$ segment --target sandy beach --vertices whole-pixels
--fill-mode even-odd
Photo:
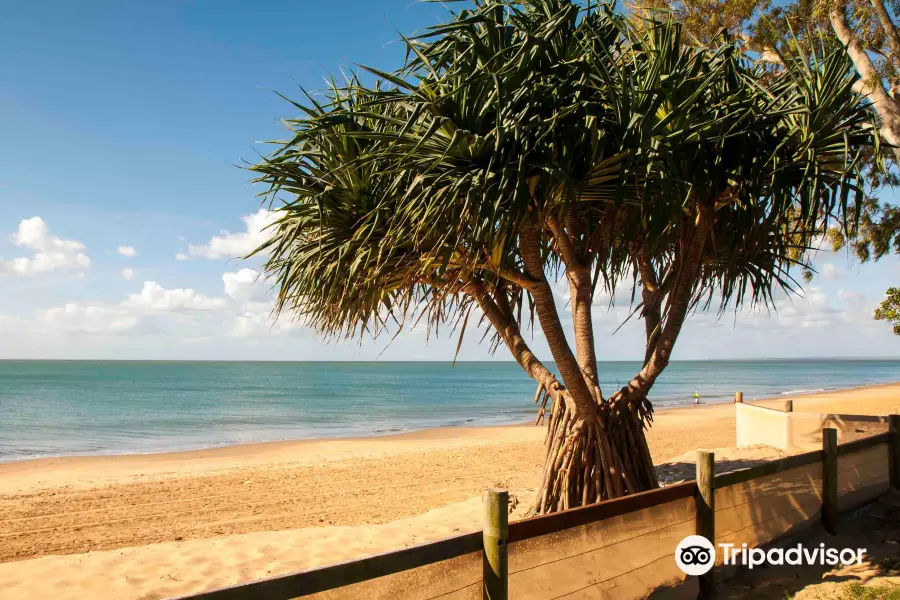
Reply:
[[[521,518],[532,500],[542,462],[543,427],[523,426],[484,428],[446,428],[387,437],[266,443],[169,454],[39,459],[0,464],[0,598],[163,598],[334,562],[478,529],[481,489],[498,485],[509,488],[519,502],[511,518]],[[674,461],[690,462],[694,449],[712,449],[725,458],[739,454],[761,460],[779,455],[774,449],[759,448],[735,451],[734,406],[727,404],[659,411],[647,438],[657,465]],[[793,398],[795,411],[887,414],[900,412],[900,383]],[[760,402],[779,405],[786,397]]]

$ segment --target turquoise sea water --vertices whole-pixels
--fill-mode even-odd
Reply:
[[[100,361],[0,361],[0,461],[47,456],[157,452],[252,442],[303,438],[376,435],[432,427],[520,423],[534,417],[534,385],[516,364],[504,362],[434,363],[136,362]],[[651,398],[657,408],[689,404],[696,389],[704,402],[730,401],[738,389],[751,399],[900,381],[900,360],[780,360],[776,361],[693,361],[672,363],[653,388]],[[629,379],[641,366],[635,362],[600,362],[601,385],[607,394]]]

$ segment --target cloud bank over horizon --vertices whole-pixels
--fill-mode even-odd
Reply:
[[[114,252],[96,253],[92,263],[88,244],[56,235],[43,217],[35,216],[0,225],[14,231],[5,237],[12,249],[29,255],[0,260],[0,281],[17,279],[19,294],[38,299],[0,314],[0,358],[58,358],[332,360],[453,360],[456,337],[431,338],[426,345],[425,327],[410,327],[389,344],[389,336],[375,341],[324,341],[298,319],[286,314],[275,319],[272,286],[260,273],[260,260],[239,260],[262,244],[274,214],[261,210],[237,218],[243,229],[222,228],[201,244],[188,244],[187,254],[177,245],[187,239],[182,234],[141,254],[131,245],[117,247]],[[815,259],[818,276],[798,295],[777,294],[777,311],[746,308],[738,312],[699,311],[690,317],[676,347],[675,360],[756,357],[894,357],[900,342],[884,324],[873,321],[872,313],[897,274],[899,261],[892,256],[879,263],[860,265],[845,255],[822,249]],[[598,293],[593,308],[599,360],[638,360],[642,353],[642,324],[635,318],[619,329],[632,311],[630,278],[622,278],[612,305],[608,293]],[[476,344],[484,329],[467,334],[459,360],[512,360],[503,347],[492,358],[486,344]],[[570,322],[567,285],[562,280],[553,288],[565,322]],[[549,361],[550,354],[537,325],[531,344],[538,355]]]

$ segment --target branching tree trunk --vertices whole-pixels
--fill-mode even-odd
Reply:
[[[567,402],[566,392],[559,395],[564,402],[554,402],[547,434],[547,458],[535,506],[536,512],[547,512],[654,488],[658,484],[644,431],[652,419],[652,408],[647,396],[653,384],[666,367],[694,296],[711,220],[711,216],[698,207],[695,222],[686,222],[681,247],[676,251],[672,277],[663,283],[640,249],[634,255],[642,279],[647,353],[642,370],[625,386],[605,400],[596,381],[596,362],[590,316],[592,301],[590,275],[579,260],[578,248],[561,225],[550,218],[547,224],[565,266],[571,292],[571,305],[580,373],[575,382],[593,389],[594,406],[591,412],[575,402]],[[564,338],[551,349],[555,360],[568,360],[564,354],[567,349]],[[536,243],[535,229],[530,229],[521,243],[524,249]],[[574,371],[562,376],[568,386]],[[584,368],[589,359],[591,368]]]
[[[638,245],[634,258],[640,272],[643,290],[647,351],[643,367],[627,385],[605,400],[598,382],[591,311],[594,291],[588,266],[592,249],[553,217],[522,224],[519,234],[521,251],[526,273],[515,276],[517,284],[525,285],[534,302],[537,317],[563,380],[559,382],[529,349],[500,288],[493,295],[484,282],[465,287],[522,368],[538,383],[539,422],[547,415],[546,460],[533,510],[538,513],[551,512],[653,488],[658,484],[644,431],[652,418],[652,408],[646,395],[666,366],[691,303],[700,272],[702,256],[710,221],[698,208],[695,222],[686,222],[682,242],[663,282]],[[574,353],[568,343],[551,287],[545,276],[543,252],[552,250],[560,256],[569,286],[575,349]]]

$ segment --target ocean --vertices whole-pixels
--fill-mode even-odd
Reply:
[[[456,364],[428,362],[228,362],[0,361],[0,461],[52,456],[145,453],[192,449],[243,443],[290,439],[380,435],[429,428],[511,424],[533,419],[535,385],[514,362],[460,362]],[[695,389],[704,403],[731,402],[735,391],[742,391],[746,400],[900,381],[900,360],[757,360],[749,361],[673,361],[655,385],[650,396],[657,409],[692,404]],[[602,389],[607,396],[639,370],[639,362],[599,362]]]

